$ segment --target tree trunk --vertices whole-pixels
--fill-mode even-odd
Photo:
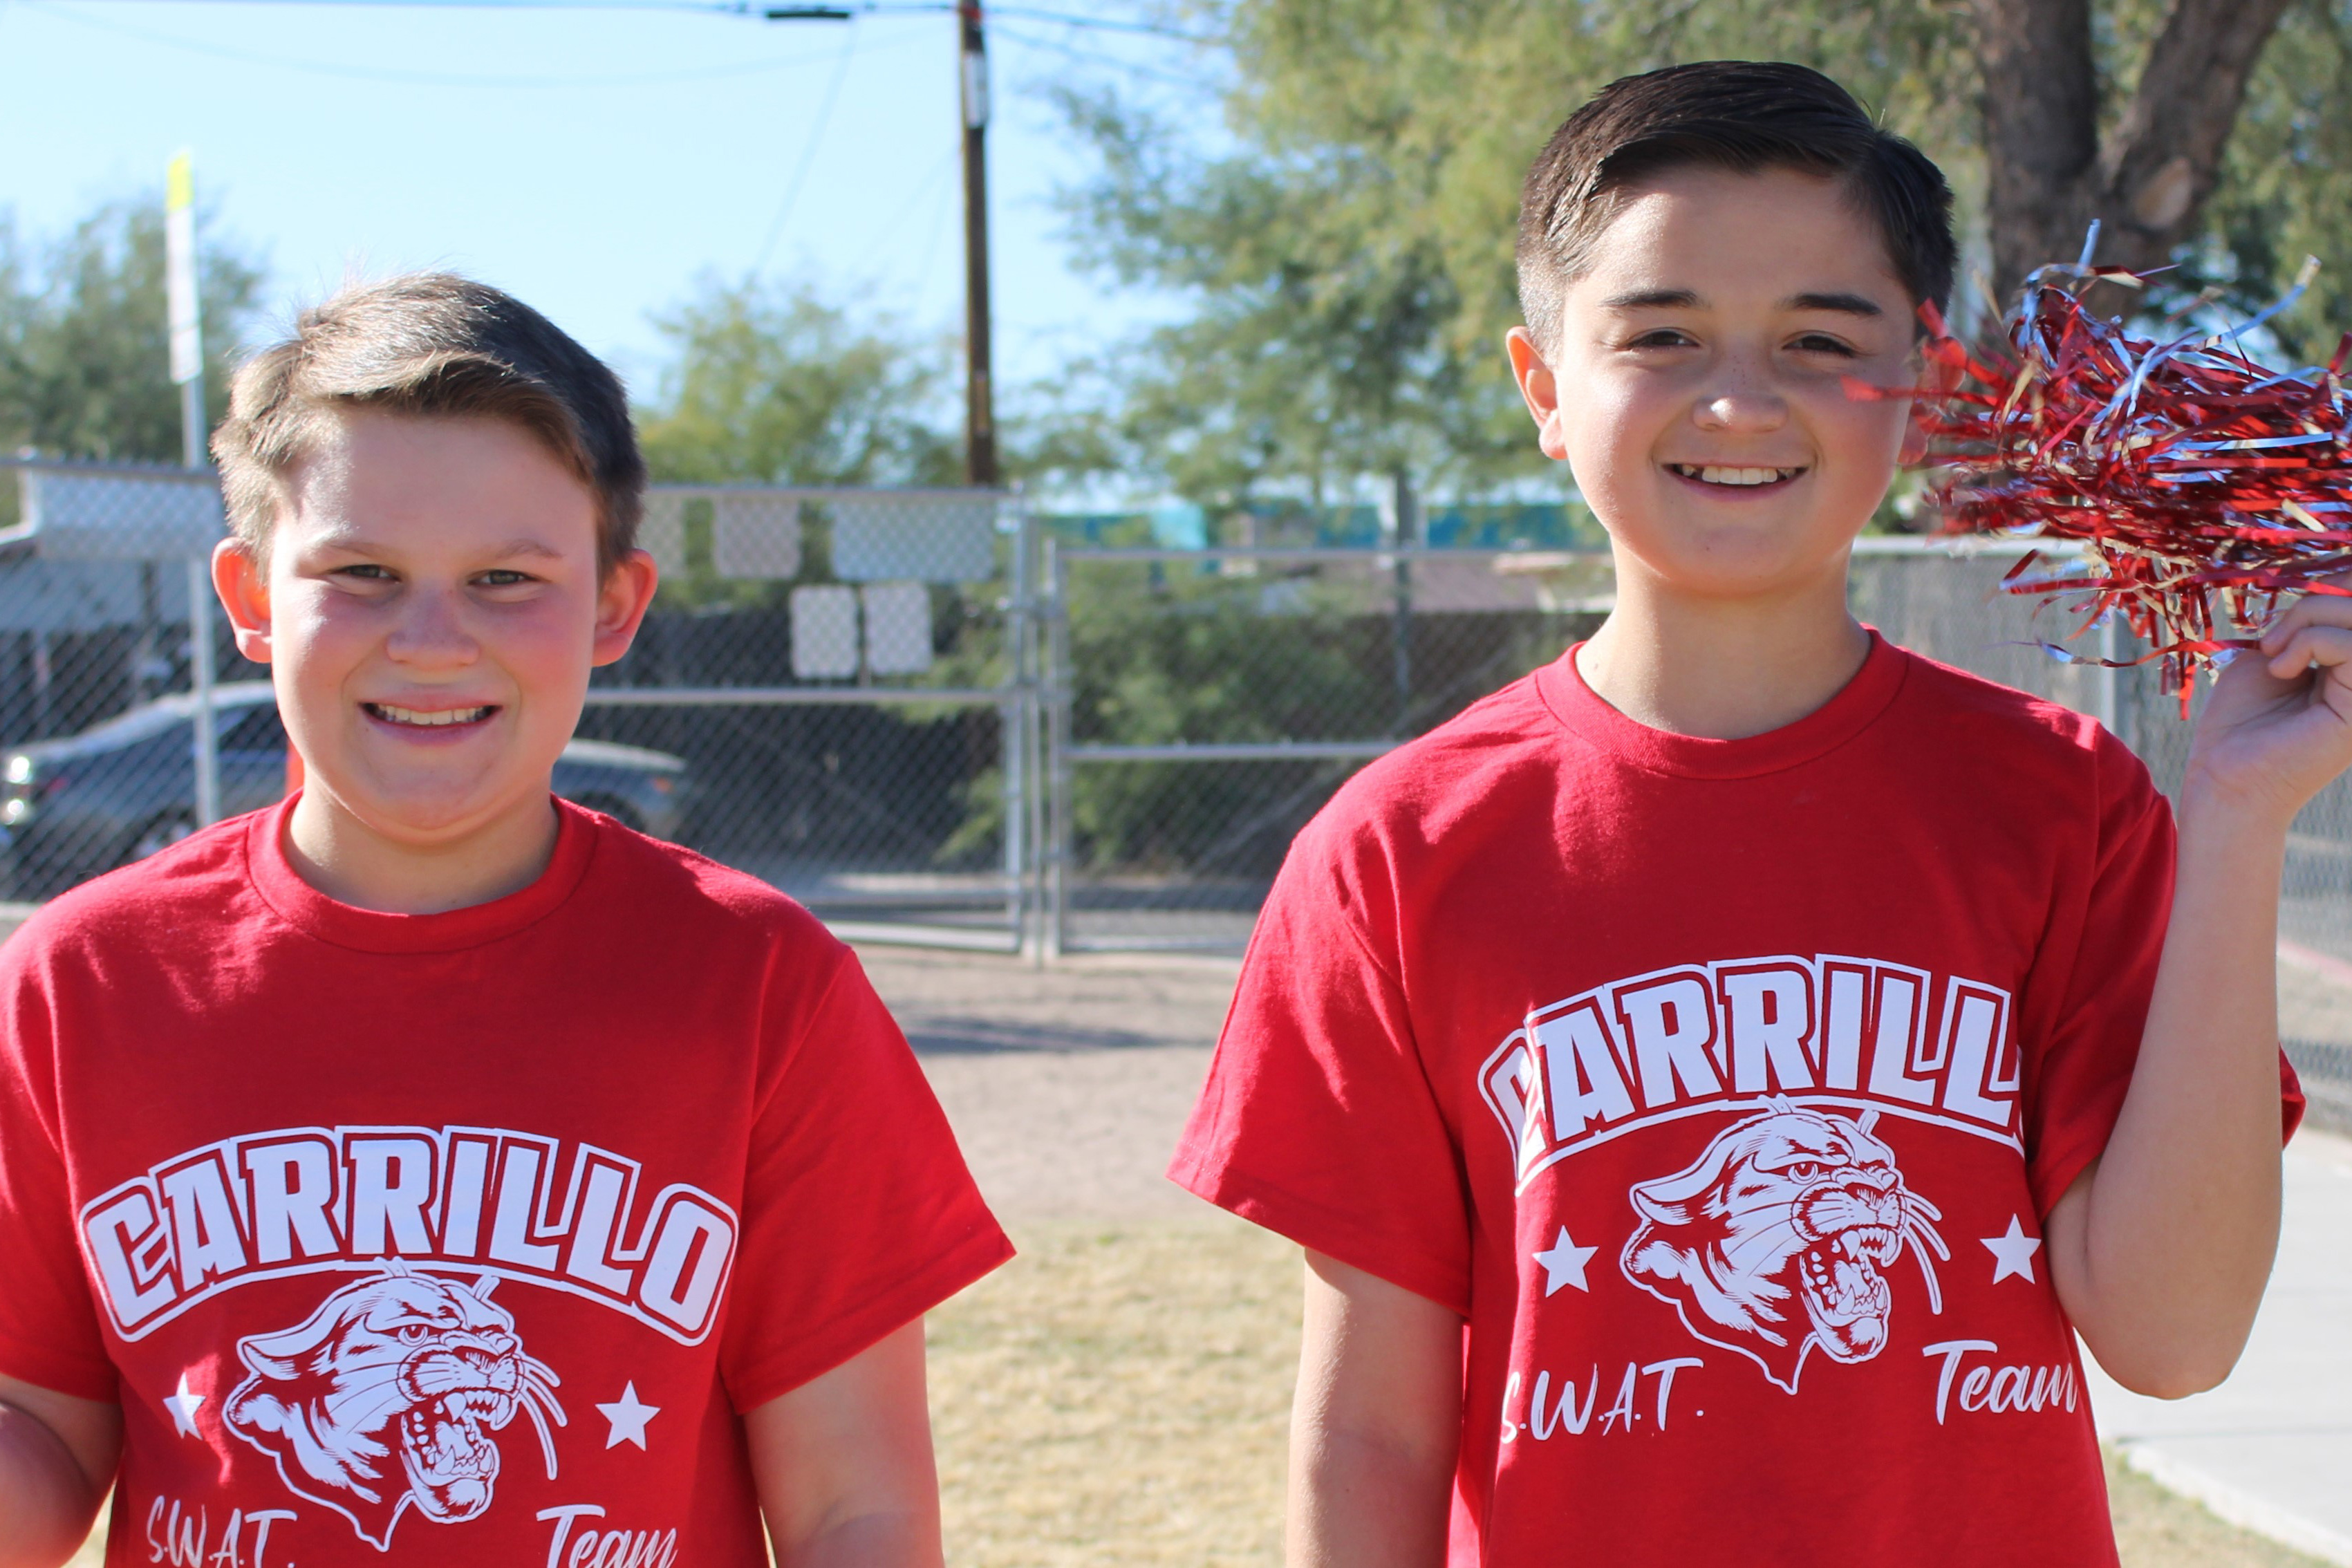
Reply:
[[[2092,45],[2090,0],[1974,0],[1996,296],[2005,300],[2034,267],[2076,257],[2092,218],[2103,224],[2096,262],[2141,269],[2162,266],[2196,229],[2252,71],[2290,0],[2173,0],[2143,68],[2134,98],[2104,146],[2097,133],[2098,86]]]

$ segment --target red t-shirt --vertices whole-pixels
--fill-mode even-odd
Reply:
[[[0,951],[0,1372],[123,1408],[126,1433],[106,1562],[230,1567],[767,1563],[739,1415],[841,1363],[1005,1259],[1011,1248],[981,1201],[919,1067],[852,954],[796,904],[751,879],[565,804],[551,864],[529,889],[481,907],[409,918],[341,906],[300,881],[281,851],[284,807],[224,824],[49,904]]]
[[[1874,637],[1864,668],[1825,708],[1779,731],[1727,742],[1653,731],[1606,706],[1564,658],[1360,773],[1299,837],[1260,919],[1213,1070],[1170,1173],[1202,1197],[1464,1314],[1465,1405],[1449,1555],[1452,1563],[2113,1563],[2116,1555],[2077,1349],[2040,1249],[2041,1219],[2105,1142],[2134,1064],[2170,895],[2172,823],[2140,762],[2087,719],[1911,655]]]

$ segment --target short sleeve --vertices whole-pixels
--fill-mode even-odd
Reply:
[[[2104,1148],[2129,1086],[2147,1018],[2170,906],[2174,868],[2174,830],[2170,809],[2137,758],[2103,730],[2095,737],[2096,814],[2085,870],[2059,901],[2037,952],[2020,1024],[2024,1068],[2024,1132],[2030,1187],[2039,1212],[2045,1215]]]
[[[55,1005],[37,976],[36,932],[22,932],[0,950],[0,1373],[52,1390],[95,1400],[115,1399],[119,1381],[106,1350],[78,1244],[57,1109]]]
[[[731,1281],[720,1350],[720,1373],[737,1410],[750,1410],[849,1360],[1011,1258],[1012,1247],[983,1203],[919,1065],[853,954],[843,951],[819,999],[804,1011],[780,1005],[773,1026],[789,1033],[782,1064],[756,1115],[744,1197],[742,1248]]]
[[[1460,1152],[1423,1065],[1396,959],[1368,930],[1394,929],[1389,921],[1360,921],[1356,910],[1386,905],[1377,867],[1361,874],[1333,852],[1346,836],[1314,825],[1297,841],[1260,914],[1203,1091],[1184,1131],[1168,1174],[1189,1191],[1250,1221],[1466,1315],[1469,1304],[1470,1212]]]

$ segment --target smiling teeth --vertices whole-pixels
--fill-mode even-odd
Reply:
[[[1791,479],[1802,471],[1799,468],[1684,465],[1669,465],[1680,475],[1711,484],[1733,486],[1755,486]]]
[[[370,711],[387,721],[412,726],[436,727],[473,722],[488,717],[492,710],[489,706],[438,710],[418,710],[385,704],[369,704]]]

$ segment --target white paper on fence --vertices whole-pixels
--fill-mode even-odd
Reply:
[[[174,477],[63,472],[28,468],[20,471],[23,536],[30,536],[37,558],[50,561],[111,562],[166,561],[207,556],[226,532],[224,509],[216,483],[208,476]]]
[[[997,498],[989,493],[911,491],[830,498],[826,502],[833,518],[833,562],[835,576],[849,582],[920,581],[935,584],[983,581],[996,574]]]
[[[870,584],[862,588],[866,668],[875,675],[919,674],[929,670],[933,658],[929,591],[922,583]]]
[[[856,590],[842,585],[821,585],[794,588],[789,595],[793,671],[798,680],[839,679],[856,676],[859,666],[858,609]]]
[[[687,496],[678,492],[648,491],[645,498],[644,509],[636,542],[652,556],[660,574],[665,579],[683,576],[686,570],[687,559],[684,515]]]
[[[800,574],[802,557],[800,500],[792,496],[719,494],[713,497],[713,561],[719,574],[732,580],[788,580]]]

